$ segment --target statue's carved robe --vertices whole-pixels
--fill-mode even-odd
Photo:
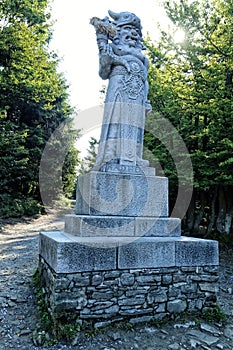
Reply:
[[[136,56],[128,54],[121,57],[128,64],[127,68],[122,64],[113,65],[109,75],[109,82],[107,90],[102,127],[100,142],[97,160],[97,165],[112,160],[117,160],[122,164],[129,161],[132,165],[141,164],[142,162],[143,139],[146,109],[145,105],[147,98],[147,69],[143,62],[139,57],[144,58],[141,53]]]

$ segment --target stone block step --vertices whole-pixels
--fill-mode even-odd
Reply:
[[[80,215],[70,214],[65,216],[65,232],[82,237],[105,236],[125,237],[130,236],[143,236],[166,237],[168,236],[177,237],[181,235],[181,220],[177,218],[141,217],[131,217],[109,216],[98,216]]]

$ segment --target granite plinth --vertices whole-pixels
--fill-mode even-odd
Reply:
[[[77,237],[61,231],[55,231],[51,232],[42,232],[40,235],[40,255],[56,273],[68,273],[90,271],[103,271],[117,269],[131,269],[182,266],[199,266],[218,265],[218,241],[206,240],[184,237],[168,237],[164,238],[158,237],[142,237],[138,238],[126,237]]]
[[[147,268],[166,267],[170,267],[175,266],[176,259],[175,254],[175,243],[174,239],[149,237],[144,237],[126,245],[119,247],[118,256],[118,265],[120,269],[128,268],[132,269],[136,268]]]
[[[172,237],[168,238],[152,237],[143,237],[135,241],[126,245],[119,246],[118,257],[118,264],[119,268],[146,268],[186,266],[197,266],[218,265],[218,241],[206,240],[184,237],[176,238]],[[183,251],[184,246],[185,250]]]
[[[96,238],[95,241],[87,238],[85,239],[80,238],[79,241],[75,241],[70,237],[66,235],[61,231],[54,231],[50,232],[44,232],[40,233],[39,250],[39,254],[56,273],[66,273],[86,271],[116,269],[116,246],[115,241],[109,242]]]
[[[181,223],[180,219],[176,218],[140,217],[131,217],[109,216],[94,216],[69,214],[65,216],[65,227],[64,231],[73,235],[82,237],[105,236],[121,236],[125,237],[130,236],[139,236],[176,237],[180,236],[181,228]]]
[[[195,265],[196,261],[198,261],[200,265],[208,265],[207,262],[210,261],[214,262],[218,261],[218,241],[199,239],[191,239],[186,237],[182,237],[182,240],[176,246],[176,266],[184,266],[184,262],[186,266],[191,266]]]
[[[168,180],[166,177],[150,176],[143,174],[121,174],[105,172],[90,171],[90,172],[78,178],[76,202],[76,214],[81,215],[93,215],[98,216],[102,215],[121,216],[129,216],[164,217],[168,217]]]

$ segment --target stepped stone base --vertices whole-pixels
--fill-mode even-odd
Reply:
[[[40,232],[39,265],[42,284],[48,309],[55,320],[70,321],[79,319],[81,323],[87,320],[95,327],[104,326],[116,321],[127,320],[134,323],[142,321],[148,321],[168,315],[185,311],[193,311],[215,306],[218,287],[218,241],[181,237],[181,226],[180,219],[168,218],[168,178],[155,176],[154,168],[143,168],[111,163],[104,165],[100,171],[92,171],[78,178],[76,207],[75,214],[66,215],[64,231]]]
[[[126,236],[135,237],[145,236],[170,237],[176,237],[180,236],[181,228],[181,223],[180,219],[176,218],[143,217],[138,217],[102,216],[78,215],[70,214],[65,216],[65,232],[76,236],[85,237],[92,237],[99,236],[108,237],[113,236],[117,237],[119,236],[128,237]]]

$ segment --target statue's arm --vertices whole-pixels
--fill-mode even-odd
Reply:
[[[108,44],[101,44],[103,45],[98,45],[99,49],[99,74],[102,79],[108,79],[113,67],[113,66],[120,65],[124,66],[127,70],[129,73],[130,69],[128,62],[123,56],[116,55],[113,50],[111,44],[107,43]]]
[[[117,34],[117,30],[115,26],[110,22],[108,17],[106,17],[102,20],[94,16],[89,22],[95,27],[96,31],[97,44],[99,51],[99,74],[102,79],[108,79],[110,75],[113,65],[119,64],[124,65],[127,69],[129,68],[126,62],[113,52],[112,46],[108,41],[110,37],[113,38]]]
[[[112,69],[113,59],[113,55],[112,50],[110,44],[103,44],[103,42],[100,46],[98,43],[99,51],[99,74],[102,79],[108,79]]]

